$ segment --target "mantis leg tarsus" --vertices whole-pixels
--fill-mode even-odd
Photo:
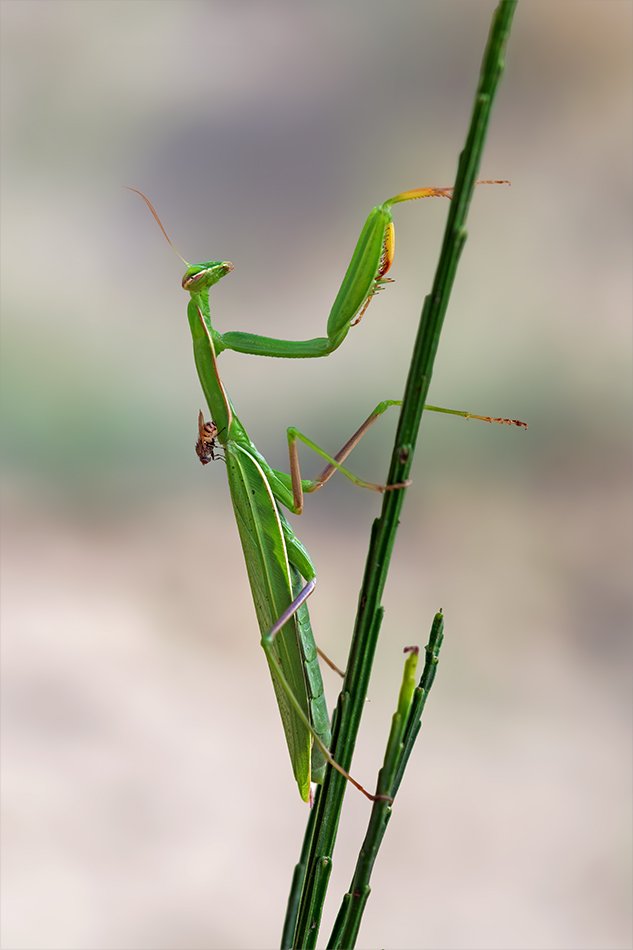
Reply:
[[[381,492],[389,491],[409,487],[412,483],[412,479],[407,479],[405,481],[386,485],[382,486],[377,486],[377,490]]]
[[[463,410],[453,410],[429,405],[425,405],[425,410],[461,416],[467,420],[474,419],[485,421],[489,423],[494,423],[505,424],[511,426],[521,427],[527,430],[528,424],[519,420],[500,417],[494,417],[479,415]]]

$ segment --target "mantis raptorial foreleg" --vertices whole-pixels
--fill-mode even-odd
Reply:
[[[293,341],[278,339],[237,331],[220,334],[214,331],[214,341],[217,353],[226,348],[253,355],[288,358],[311,358],[327,356],[340,346],[352,326],[359,323],[373,298],[390,279],[385,277],[392,264],[395,250],[395,234],[391,211],[394,204],[429,197],[452,197],[453,187],[436,188],[432,187],[403,192],[372,209],[365,223],[344,278],[329,315],[326,330],[327,336],[304,341]],[[183,279],[183,288],[193,291],[202,264],[188,270]],[[510,182],[497,180],[483,180],[475,184],[501,184]]]

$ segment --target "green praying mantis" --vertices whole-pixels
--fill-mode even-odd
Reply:
[[[214,459],[219,443],[225,460],[231,496],[265,655],[269,666],[295,778],[302,800],[309,801],[311,782],[322,783],[328,762],[368,797],[374,798],[333,760],[329,752],[330,724],[317,652],[306,601],[316,587],[316,572],[308,553],[294,533],[280,506],[299,516],[303,512],[303,496],[321,488],[337,470],[357,485],[379,492],[404,490],[409,482],[379,486],[356,477],[342,463],[375,420],[390,407],[401,405],[399,400],[383,400],[341,450],[333,457],[293,426],[287,429],[291,474],[273,470],[249,438],[222,383],[216,360],[224,349],[255,355],[284,358],[314,358],[328,355],[339,347],[352,327],[360,322],[374,295],[391,279],[386,276],[394,257],[394,230],[391,209],[394,204],[425,197],[451,197],[452,188],[426,188],[400,193],[372,210],[366,221],[327,321],[327,336],[303,341],[290,341],[236,331],[221,334],[212,326],[209,299],[209,289],[234,269],[228,261],[210,261],[188,266],[181,284],[191,297],[187,310],[197,371],[212,421],[207,423],[199,413],[197,453],[203,465]],[[301,479],[297,445],[300,440],[328,462],[322,472],[312,480]],[[517,420],[476,416],[468,412],[426,406],[431,410],[473,418],[525,426]],[[140,191],[140,195],[149,207],[168,242],[174,248],[153,206]]]

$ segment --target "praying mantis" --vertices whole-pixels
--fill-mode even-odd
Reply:
[[[315,358],[329,355],[340,346],[351,328],[361,321],[374,295],[391,280],[386,276],[394,256],[394,230],[391,207],[398,203],[425,197],[451,197],[452,188],[424,188],[401,193],[372,209],[367,219],[328,318],[326,336],[304,341],[290,341],[236,331],[221,334],[212,326],[209,299],[209,289],[234,269],[229,261],[210,261],[188,266],[181,284],[191,297],[187,310],[197,371],[212,421],[207,423],[199,412],[196,451],[203,465],[214,459],[218,442],[224,455],[231,497],[244,555],[263,647],[270,670],[294,774],[302,800],[309,801],[311,782],[322,783],[328,762],[370,798],[374,798],[334,761],[329,753],[330,725],[316,647],[306,602],[316,586],[316,571],[307,551],[295,535],[280,506],[299,516],[303,511],[304,496],[321,488],[337,470],[358,486],[380,492],[404,490],[409,482],[381,486],[358,478],[341,464],[368,429],[389,407],[401,405],[399,399],[381,402],[343,448],[333,457],[293,426],[287,429],[290,464],[290,475],[272,469],[250,440],[221,381],[216,360],[224,349],[255,355],[284,358]],[[301,479],[297,447],[299,441],[311,448],[328,463],[321,473],[313,480]],[[518,420],[498,419],[427,405],[433,411],[523,426]],[[153,206],[142,193],[134,189],[149,207],[169,243],[174,248]]]

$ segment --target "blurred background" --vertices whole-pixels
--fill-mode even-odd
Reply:
[[[276,946],[307,813],[297,793],[257,629],[222,463],[201,468],[193,452],[202,398],[192,360],[179,263],[132,186],[147,193],[186,260],[229,259],[236,268],[211,294],[214,325],[297,339],[319,336],[369,208],[404,189],[453,184],[494,4],[490,2],[134,2],[7,0],[2,4],[3,181],[4,948],[194,950]],[[375,871],[359,946],[413,948],[625,948],[630,946],[630,725],[629,632],[631,7],[628,2],[520,3],[480,174],[513,185],[478,188],[430,393],[431,403],[528,421],[528,431],[426,414],[384,602],[387,612],[353,774],[369,786],[375,781],[399,685],[405,644],[425,644],[434,612],[443,607],[447,630],[438,677]],[[335,452],[380,399],[400,397],[424,294],[430,287],[449,203],[431,200],[397,206],[395,280],[329,360],[279,362],[225,352],[220,371],[244,424],[272,465],[287,469],[285,427],[292,424]],[[320,583],[310,609],[319,645],[344,666],[370,529],[381,500],[337,478],[310,500],[296,530],[314,559]],[[369,804],[352,790],[347,796],[321,938],[324,946],[366,828]],[[382,418],[355,452],[350,467],[368,480],[385,480],[396,413]],[[306,477],[322,467],[306,450],[301,455]],[[339,684],[325,671],[330,705]]]

